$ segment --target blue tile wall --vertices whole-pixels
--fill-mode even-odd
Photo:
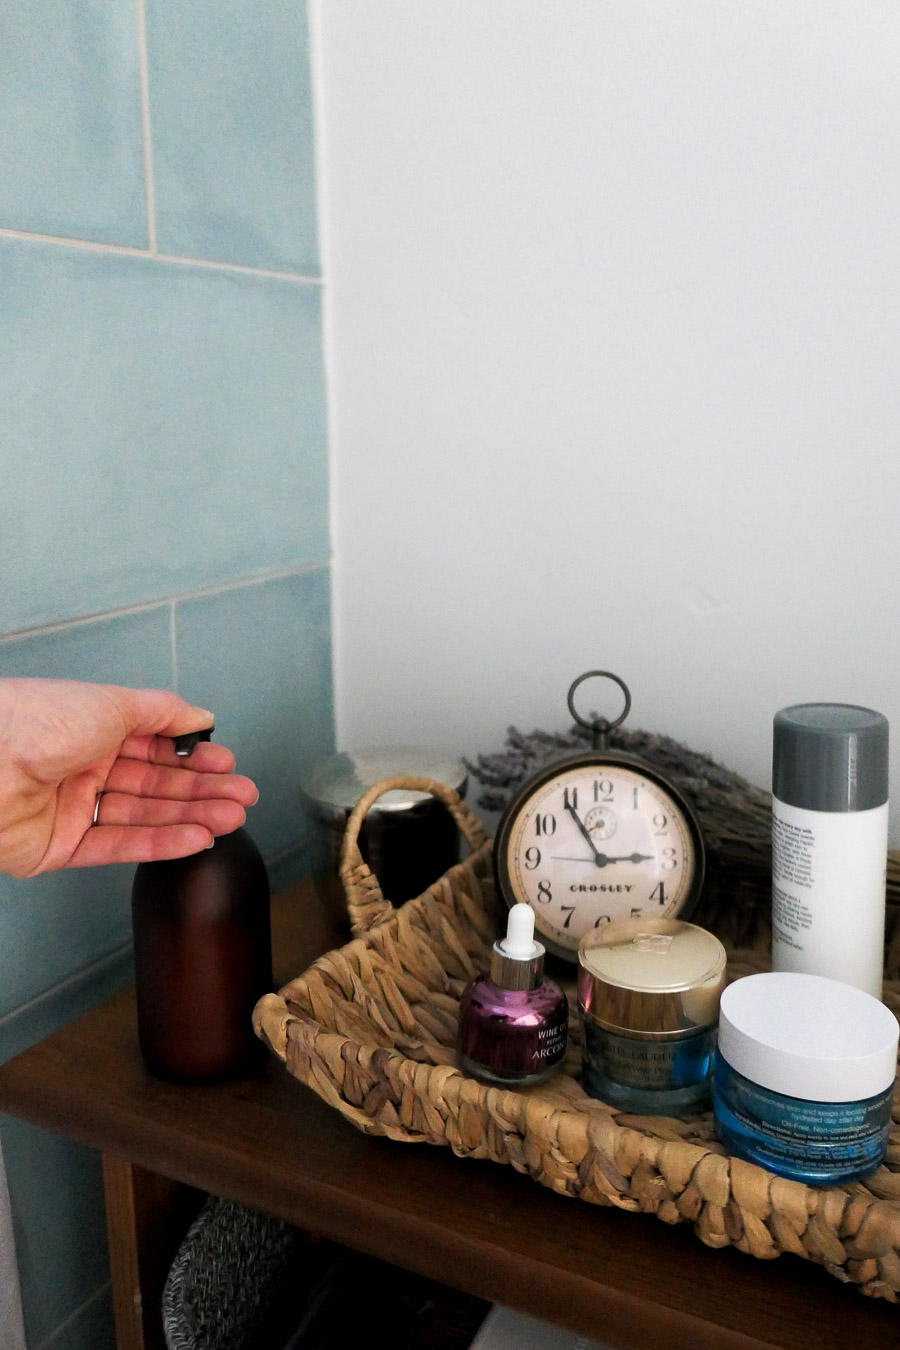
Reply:
[[[161,604],[120,614],[61,626],[16,637],[0,638],[0,677],[28,677],[84,680],[133,686],[172,688],[174,679],[169,604]]]
[[[312,274],[319,271],[313,189],[313,142],[309,86],[297,76],[309,66],[305,4],[265,0],[146,0],[150,107],[158,248],[163,252]]]
[[[28,1347],[39,1347],[82,1303],[108,1282],[109,1276],[100,1158],[96,1152],[8,1117],[0,1117],[4,1158],[13,1189],[14,1231]],[[39,1178],[39,1184],[15,1187],[15,1177]]]
[[[0,1017],[63,979],[130,940],[130,890],[133,868],[123,864],[94,869],[77,869],[51,873],[25,882],[0,876]]]
[[[80,614],[95,613],[276,568],[289,568],[328,556],[326,440],[318,288],[289,281],[35,243],[0,239],[0,407],[15,411],[6,428],[4,489],[0,512],[7,575],[0,596],[0,632],[27,628]]]
[[[308,854],[296,783],[309,763],[333,750],[329,593],[330,559],[327,452],[306,8],[273,0],[143,0],[8,0],[0,8],[0,232],[0,286],[0,453],[3,469],[0,521],[5,563],[0,591],[0,675],[52,676],[171,688],[215,710],[220,734],[262,789],[250,820],[277,889],[303,871]],[[63,872],[23,882],[0,876],[0,1061],[14,1054],[124,986],[130,979],[130,866]],[[2,1127],[31,1350],[114,1350],[99,1159],[91,1152],[10,1119]]]
[[[329,570],[320,569],[180,602],[175,606],[179,693],[215,713],[217,736],[236,753],[239,769],[254,778],[260,790],[260,802],[248,813],[248,827],[267,860],[303,846],[306,827],[298,799],[298,782],[303,772],[335,748],[330,715],[331,685]]]
[[[87,967],[82,967],[45,991],[0,1016],[0,1064],[23,1051],[76,1018],[129,987],[133,980],[133,951],[129,934],[127,942]],[[125,877],[121,889],[123,899],[130,890],[130,878]]]
[[[146,248],[148,235],[139,74],[137,13],[134,0],[5,0],[0,9],[0,227]]]

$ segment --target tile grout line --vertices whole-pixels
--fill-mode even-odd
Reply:
[[[132,940],[128,939],[100,957],[80,968],[66,975],[47,988],[40,991],[0,1016],[0,1030],[4,1030],[23,1014],[29,1014],[41,1005],[80,984],[109,967],[129,958],[132,948]]]
[[[142,612],[168,605],[174,606],[179,601],[200,598],[225,592],[312,573],[331,567],[331,559],[326,559],[252,575],[196,589],[170,596],[161,596],[147,601],[46,624],[0,634],[0,645],[37,635],[71,628],[77,625],[98,622],[111,618]]]
[[[144,0],[136,0],[137,16],[139,71],[142,128],[149,253],[152,257],[157,254],[155,197],[149,98],[148,69],[146,30],[146,18]]]
[[[172,692],[179,693],[179,677],[176,630],[176,602],[173,598],[169,603],[169,627]]]
[[[190,267],[290,282],[295,284],[321,286],[322,278],[317,276],[199,258],[195,258],[156,252],[134,246],[112,244],[103,242],[56,236],[2,227],[0,231],[0,239],[7,239],[42,243],[103,254],[147,260],[157,263]]]

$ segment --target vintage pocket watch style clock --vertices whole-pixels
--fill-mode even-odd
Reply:
[[[504,811],[495,838],[494,863],[498,888],[508,906],[523,900],[534,909],[536,930],[548,950],[575,962],[579,940],[586,932],[621,918],[688,917],[700,894],[705,866],[703,839],[695,814],[679,790],[657,769],[636,757],[607,748],[609,733],[624,722],[632,704],[628,688],[618,676],[604,671],[589,671],[574,681],[566,699],[574,721],[592,731],[593,747],[561,758],[544,767],[521,786]],[[599,676],[614,681],[625,695],[625,708],[614,722],[599,717],[587,722],[575,709],[574,694],[583,681]]]

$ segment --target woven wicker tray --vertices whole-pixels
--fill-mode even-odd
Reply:
[[[683,1119],[626,1115],[586,1095],[580,1085],[580,1038],[572,986],[569,1050],[564,1070],[543,1085],[517,1090],[485,1087],[455,1067],[457,1004],[466,982],[488,965],[490,946],[505,925],[505,910],[494,891],[490,842],[482,826],[454,792],[430,780],[397,777],[378,784],[363,797],[347,822],[340,871],[355,937],[348,944],[319,958],[305,973],[260,1001],[254,1013],[255,1028],[290,1071],[360,1130],[400,1141],[449,1145],[457,1155],[505,1162],[558,1193],[596,1204],[653,1214],[668,1224],[691,1222],[698,1237],[710,1247],[732,1246],[762,1260],[789,1252],[823,1265],[837,1278],[855,1284],[864,1294],[897,1302],[900,1285],[900,1096],[896,1091],[887,1163],[864,1183],[822,1189],[791,1182],[729,1155],[716,1138],[711,1112]],[[395,910],[382,896],[376,880],[362,860],[357,841],[364,815],[381,794],[396,787],[429,791],[450,809],[473,852],[423,893]],[[733,932],[746,933],[746,913],[729,920],[730,909],[713,893],[706,927],[713,927],[728,949],[730,979],[768,968],[766,952],[734,947]],[[900,1013],[900,980],[885,980],[885,1003]]]

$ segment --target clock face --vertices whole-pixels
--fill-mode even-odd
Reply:
[[[527,785],[508,807],[498,831],[495,854],[499,887],[508,905],[523,900],[535,910],[535,925],[550,949],[574,959],[580,938],[588,931],[621,918],[683,916],[697,896],[703,872],[702,842],[690,812],[664,783],[632,764],[597,761],[555,766]]]

